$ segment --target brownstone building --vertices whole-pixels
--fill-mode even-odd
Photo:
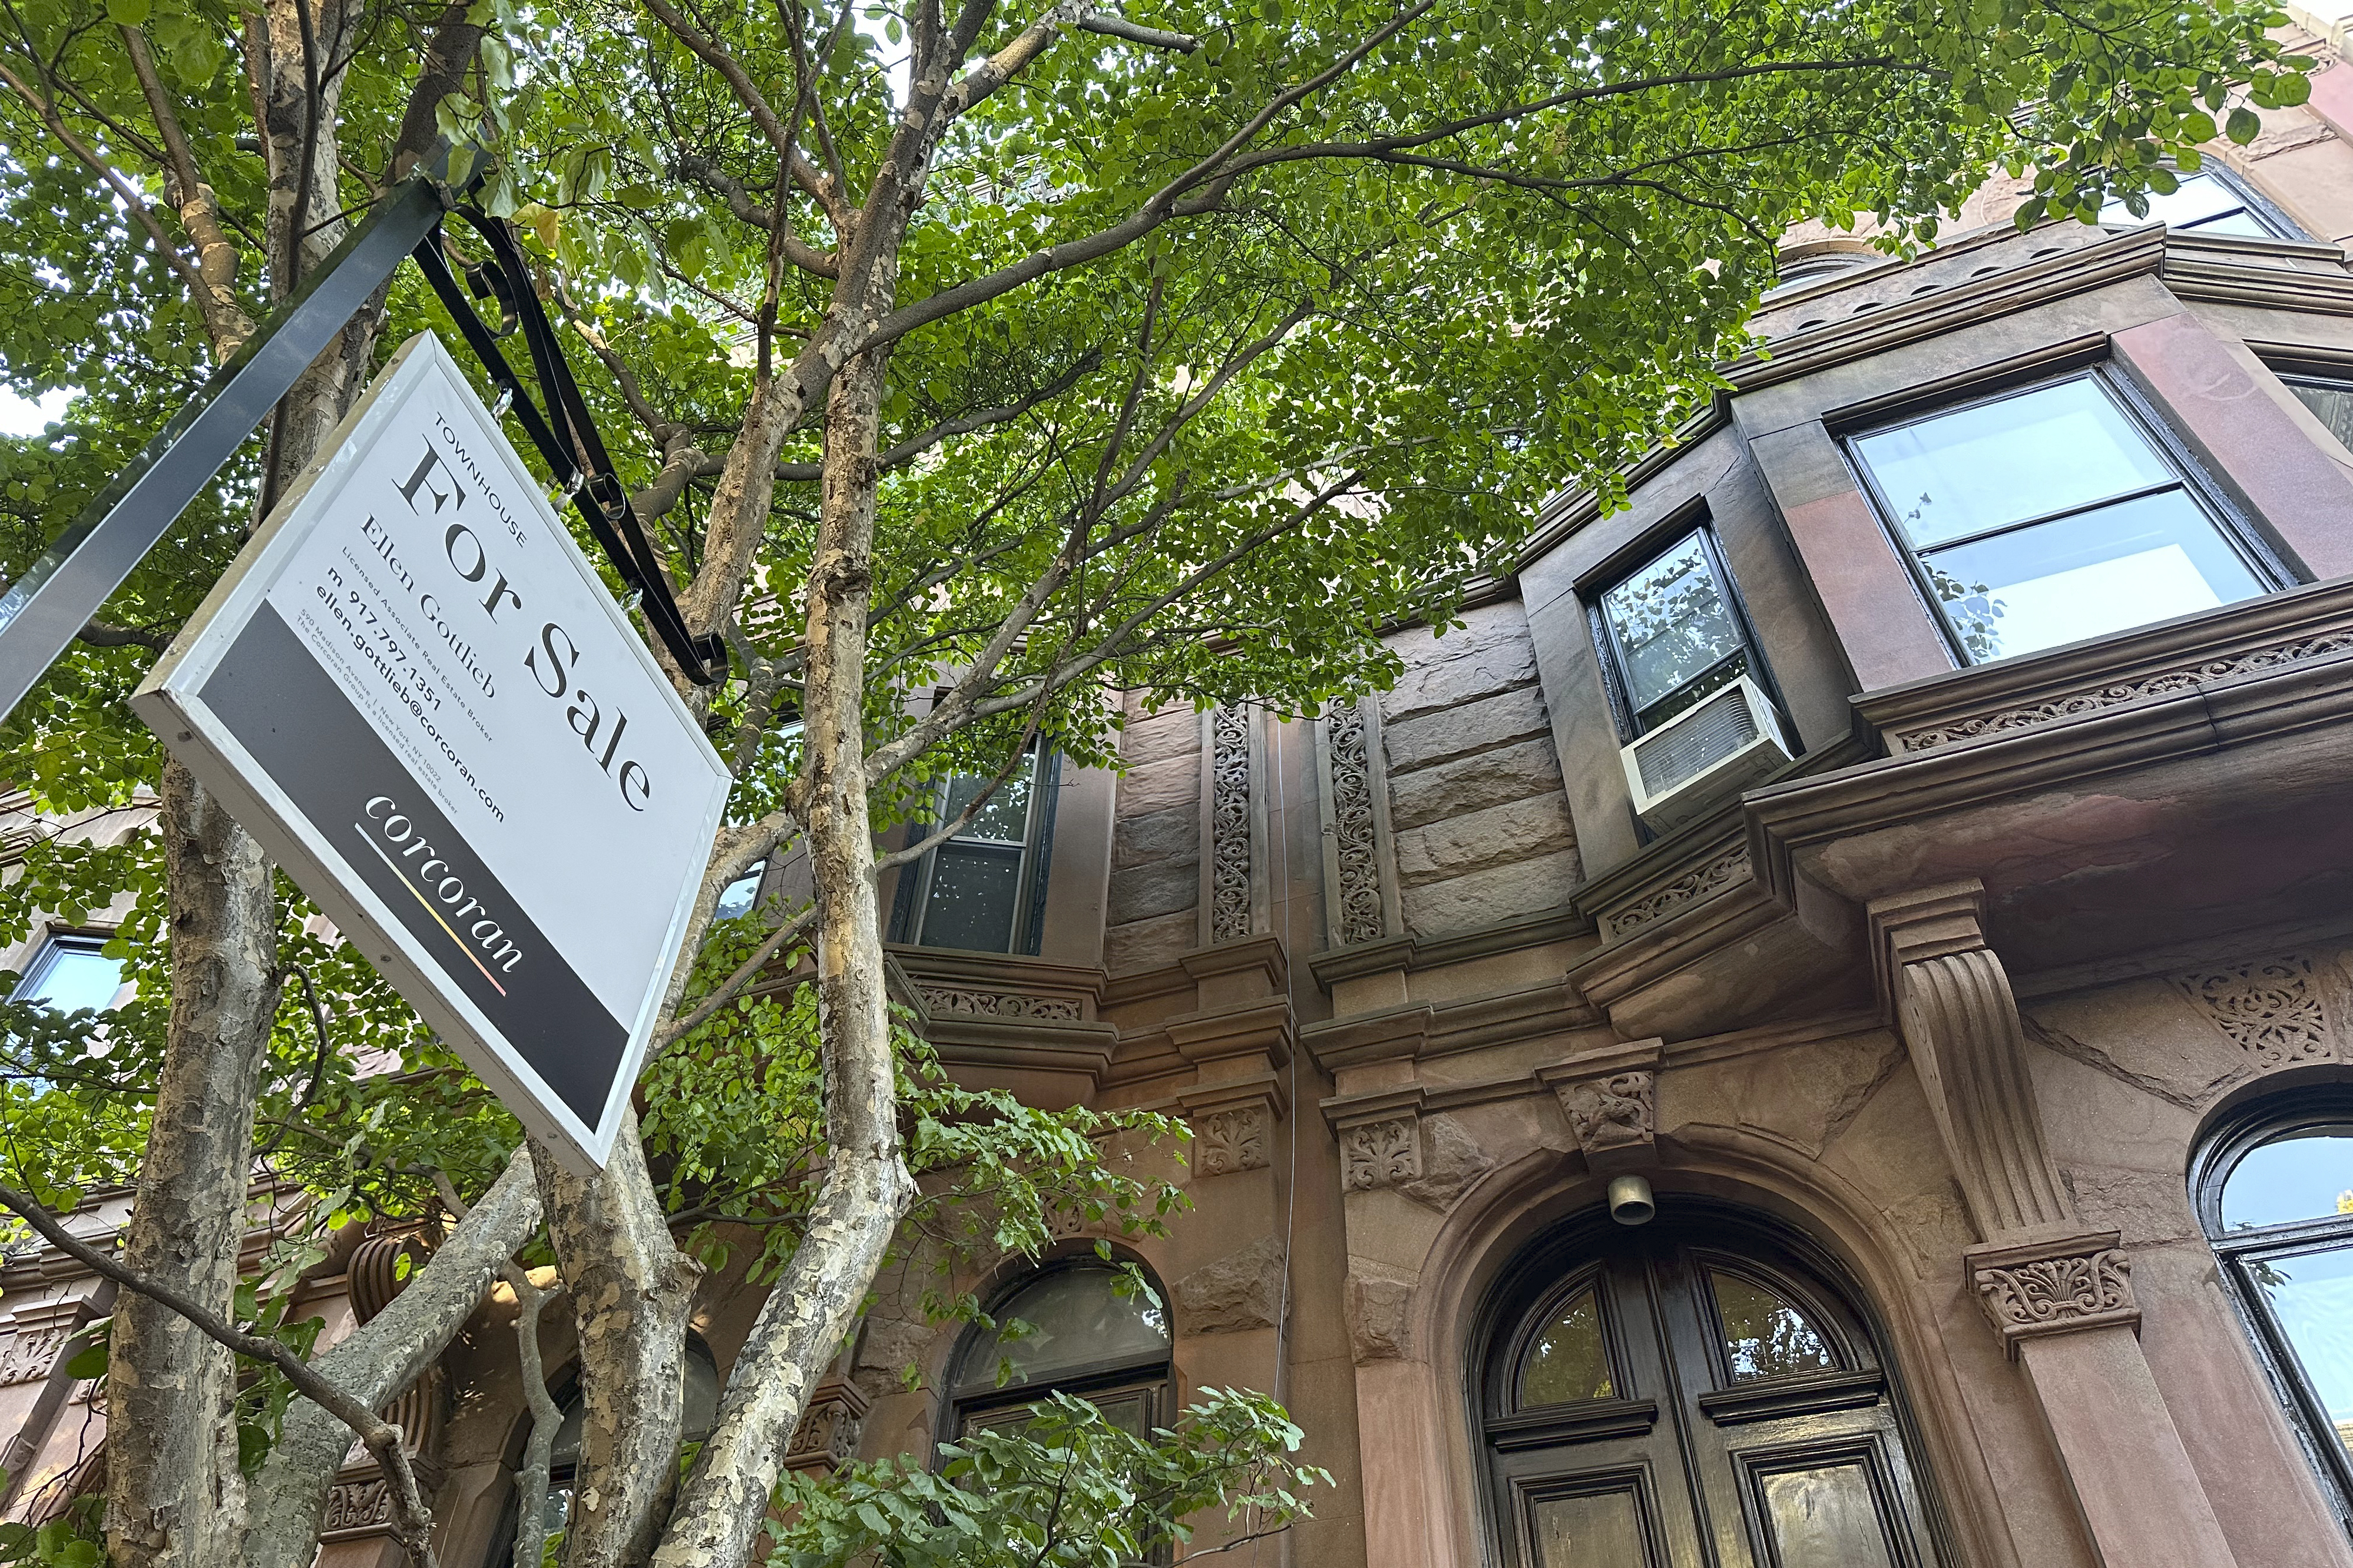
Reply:
[[[2353,1568],[2353,68],[2336,64],[2252,146],[2216,157],[2152,218],[2013,229],[2010,187],[1986,191],[1933,252],[1899,265],[1846,236],[1799,236],[1728,393],[1630,474],[1625,510],[1560,497],[1510,577],[1484,585],[1457,632],[1402,632],[1395,689],[1300,723],[1246,710],[1132,714],[1124,773],[1039,769],[888,893],[904,993],[956,1072],[1044,1103],[1166,1109],[1192,1124],[1190,1152],[1162,1149],[1195,1201],[1168,1240],[1130,1248],[1166,1305],[1113,1296],[1082,1226],[1060,1254],[973,1283],[1045,1331],[1012,1349],[1026,1380],[998,1390],[989,1350],[882,1306],[825,1388],[797,1457],[918,1451],[1050,1385],[1152,1422],[1210,1384],[1275,1391],[1337,1480],[1313,1521],[1253,1558],[1333,1568]],[[417,1393],[450,1563],[501,1565],[519,1425],[506,1298]],[[60,1476],[90,1440],[53,1348],[93,1307],[88,1280],[36,1256],[8,1265],[0,1415],[34,1476]],[[723,1279],[707,1283],[689,1373],[702,1411],[757,1303]],[[388,1552],[366,1471],[353,1472],[326,1561]],[[372,1251],[319,1287],[331,1312],[364,1315],[389,1287]]]

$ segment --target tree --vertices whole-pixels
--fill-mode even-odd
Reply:
[[[5,731],[13,773],[59,811],[121,805],[145,782],[163,801],[158,832],[126,847],[42,850],[16,886],[82,909],[127,892],[142,1002],[111,1025],[104,1078],[151,1103],[125,1260],[139,1279],[231,1316],[239,1205],[259,1151],[338,1212],[474,1206],[387,1317],[316,1363],[363,1407],[382,1403],[457,1330],[483,1288],[479,1261],[547,1231],[575,1302],[624,1301],[584,1318],[585,1475],[607,1503],[572,1531],[568,1562],[741,1563],[753,1547],[793,1425],[915,1202],[873,882],[972,820],[927,816],[944,774],[1007,780],[1034,744],[1112,762],[1124,703],[1261,701],[1291,712],[1388,677],[1383,626],[1446,616],[1466,583],[1503,565],[1546,492],[1572,483],[1616,496],[1615,472],[1713,387],[1793,220],[1875,218],[1884,245],[1915,245],[1996,164],[2036,171],[2025,222],[2164,189],[2218,132],[2250,140],[2255,106],[2301,101],[2306,61],[2280,58],[2263,5],[1662,0],[1296,0],[879,5],[565,0],[537,6],[272,0],[248,14],[207,0],[7,0],[1,353],[14,385],[82,389],[65,433],[10,456],[5,566],[15,569],[439,129],[489,149],[489,204],[519,225],[659,540],[691,631],[728,638],[730,679],[686,692],[739,772],[651,1070],[764,1076],[764,1054],[803,1052],[791,1084],[763,1079],[761,1115],[821,1082],[798,1166],[769,1169],[740,1138],[703,1147],[704,1166],[796,1219],[770,1231],[774,1289],[728,1383],[719,1426],[674,1489],[677,1346],[694,1258],[634,1136],[590,1182],[507,1148],[514,1133],[350,952],[302,935],[303,908],[239,829],[126,718],[121,699],[396,339],[438,311],[404,279],[279,409],[265,443],[129,584]],[[233,1359],[136,1290],[112,1329],[110,1553],[120,1563],[302,1561],[346,1430],[314,1402],[294,1401],[248,1487],[208,1417],[237,1398]],[[87,1128],[128,1164],[86,1056],[33,1040],[10,1104],[29,1128]],[[794,841],[807,847],[813,899],[757,933],[711,928],[717,893],[744,868]],[[1038,1198],[1021,1161],[1076,1128],[1030,1123],[992,1106],[1015,1157],[969,1142],[957,1154],[1018,1211]],[[809,971],[790,1007],[742,998],[807,939]],[[47,1198],[103,1161],[50,1154],[14,1173]],[[396,1050],[408,1072],[364,1081],[348,1066],[354,1044]],[[1103,1202],[1094,1167],[1070,1152],[1060,1170]],[[878,856],[876,829],[913,822],[913,844]]]

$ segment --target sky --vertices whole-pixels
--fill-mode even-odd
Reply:
[[[49,422],[58,416],[72,394],[64,390],[53,391],[37,403],[24,398],[4,388],[0,388],[0,435],[19,436],[37,434]]]

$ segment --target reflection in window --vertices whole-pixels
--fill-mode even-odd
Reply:
[[[1531,1507],[1536,1568],[1586,1568],[1589,1565],[1607,1565],[1610,1568],[1645,1568],[1655,1562],[1640,1519],[1640,1500],[1634,1488],[1545,1498]]]
[[[2096,374],[2085,374],[1862,437],[1852,444],[1885,515],[1921,572],[1931,598],[1968,663],[2007,658],[2255,596],[2276,585],[2234,531],[2223,526]]]
[[[1736,1383],[1838,1368],[1838,1361],[1825,1339],[1805,1315],[1778,1293],[1746,1277],[1719,1270],[1710,1272],[1710,1279],[1719,1315],[1727,1361]]]
[[[103,1011],[111,1008],[123,987],[120,962],[102,953],[105,938],[92,935],[58,935],[50,937],[27,965],[21,981],[11,994],[11,1001],[40,1004],[55,1011],[68,1014],[81,1010]]]
[[[930,946],[997,952],[1036,953],[1039,946],[1059,758],[1050,751],[1026,759],[1023,766],[989,794],[968,826],[903,875],[892,918],[893,939]],[[963,815],[990,781],[982,775],[956,774],[937,791],[929,816],[909,829],[917,840]]]
[[[1866,1466],[1859,1460],[1765,1474],[1758,1480],[1765,1510],[1781,1568],[1893,1568],[1893,1559]]]
[[[1522,1408],[1612,1397],[1613,1384],[1605,1351],[1599,1310],[1595,1291],[1589,1288],[1577,1293],[1531,1340],[1521,1363],[1518,1402]]]
[[[2136,215],[2125,198],[2111,199],[2101,208],[2100,222],[2106,226],[2134,226],[2162,222],[2173,230],[2259,237],[2298,237],[2272,212],[2240,188],[2230,176],[2205,170],[2175,174],[2177,187],[2172,193],[2147,192],[2145,214]]]
[[[2256,1329],[2258,1347],[2274,1363],[2324,1466],[2342,1487],[2353,1485],[2353,1094],[2341,1089],[2305,1095],[2285,1103],[2295,1120],[2264,1121],[2260,1113],[2219,1141],[2205,1160],[2198,1194],[2200,1212],[2224,1272]]]
[[[1633,735],[1647,733],[1704,697],[1756,670],[1749,644],[1707,532],[1702,529],[1685,536],[1601,595],[1596,617],[1601,648],[1613,668]]]
[[[2340,442],[2353,448],[2353,382],[2310,377],[2282,376],[2284,384]]]

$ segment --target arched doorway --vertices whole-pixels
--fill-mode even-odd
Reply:
[[[1472,1349],[1490,1521],[1504,1568],[1933,1568],[1937,1561],[1882,1355],[1867,1323],[1793,1238],[1729,1208],[1669,1201],[1651,1225],[1627,1229],[1600,1216],[1564,1226],[1529,1249],[1497,1281]]]

